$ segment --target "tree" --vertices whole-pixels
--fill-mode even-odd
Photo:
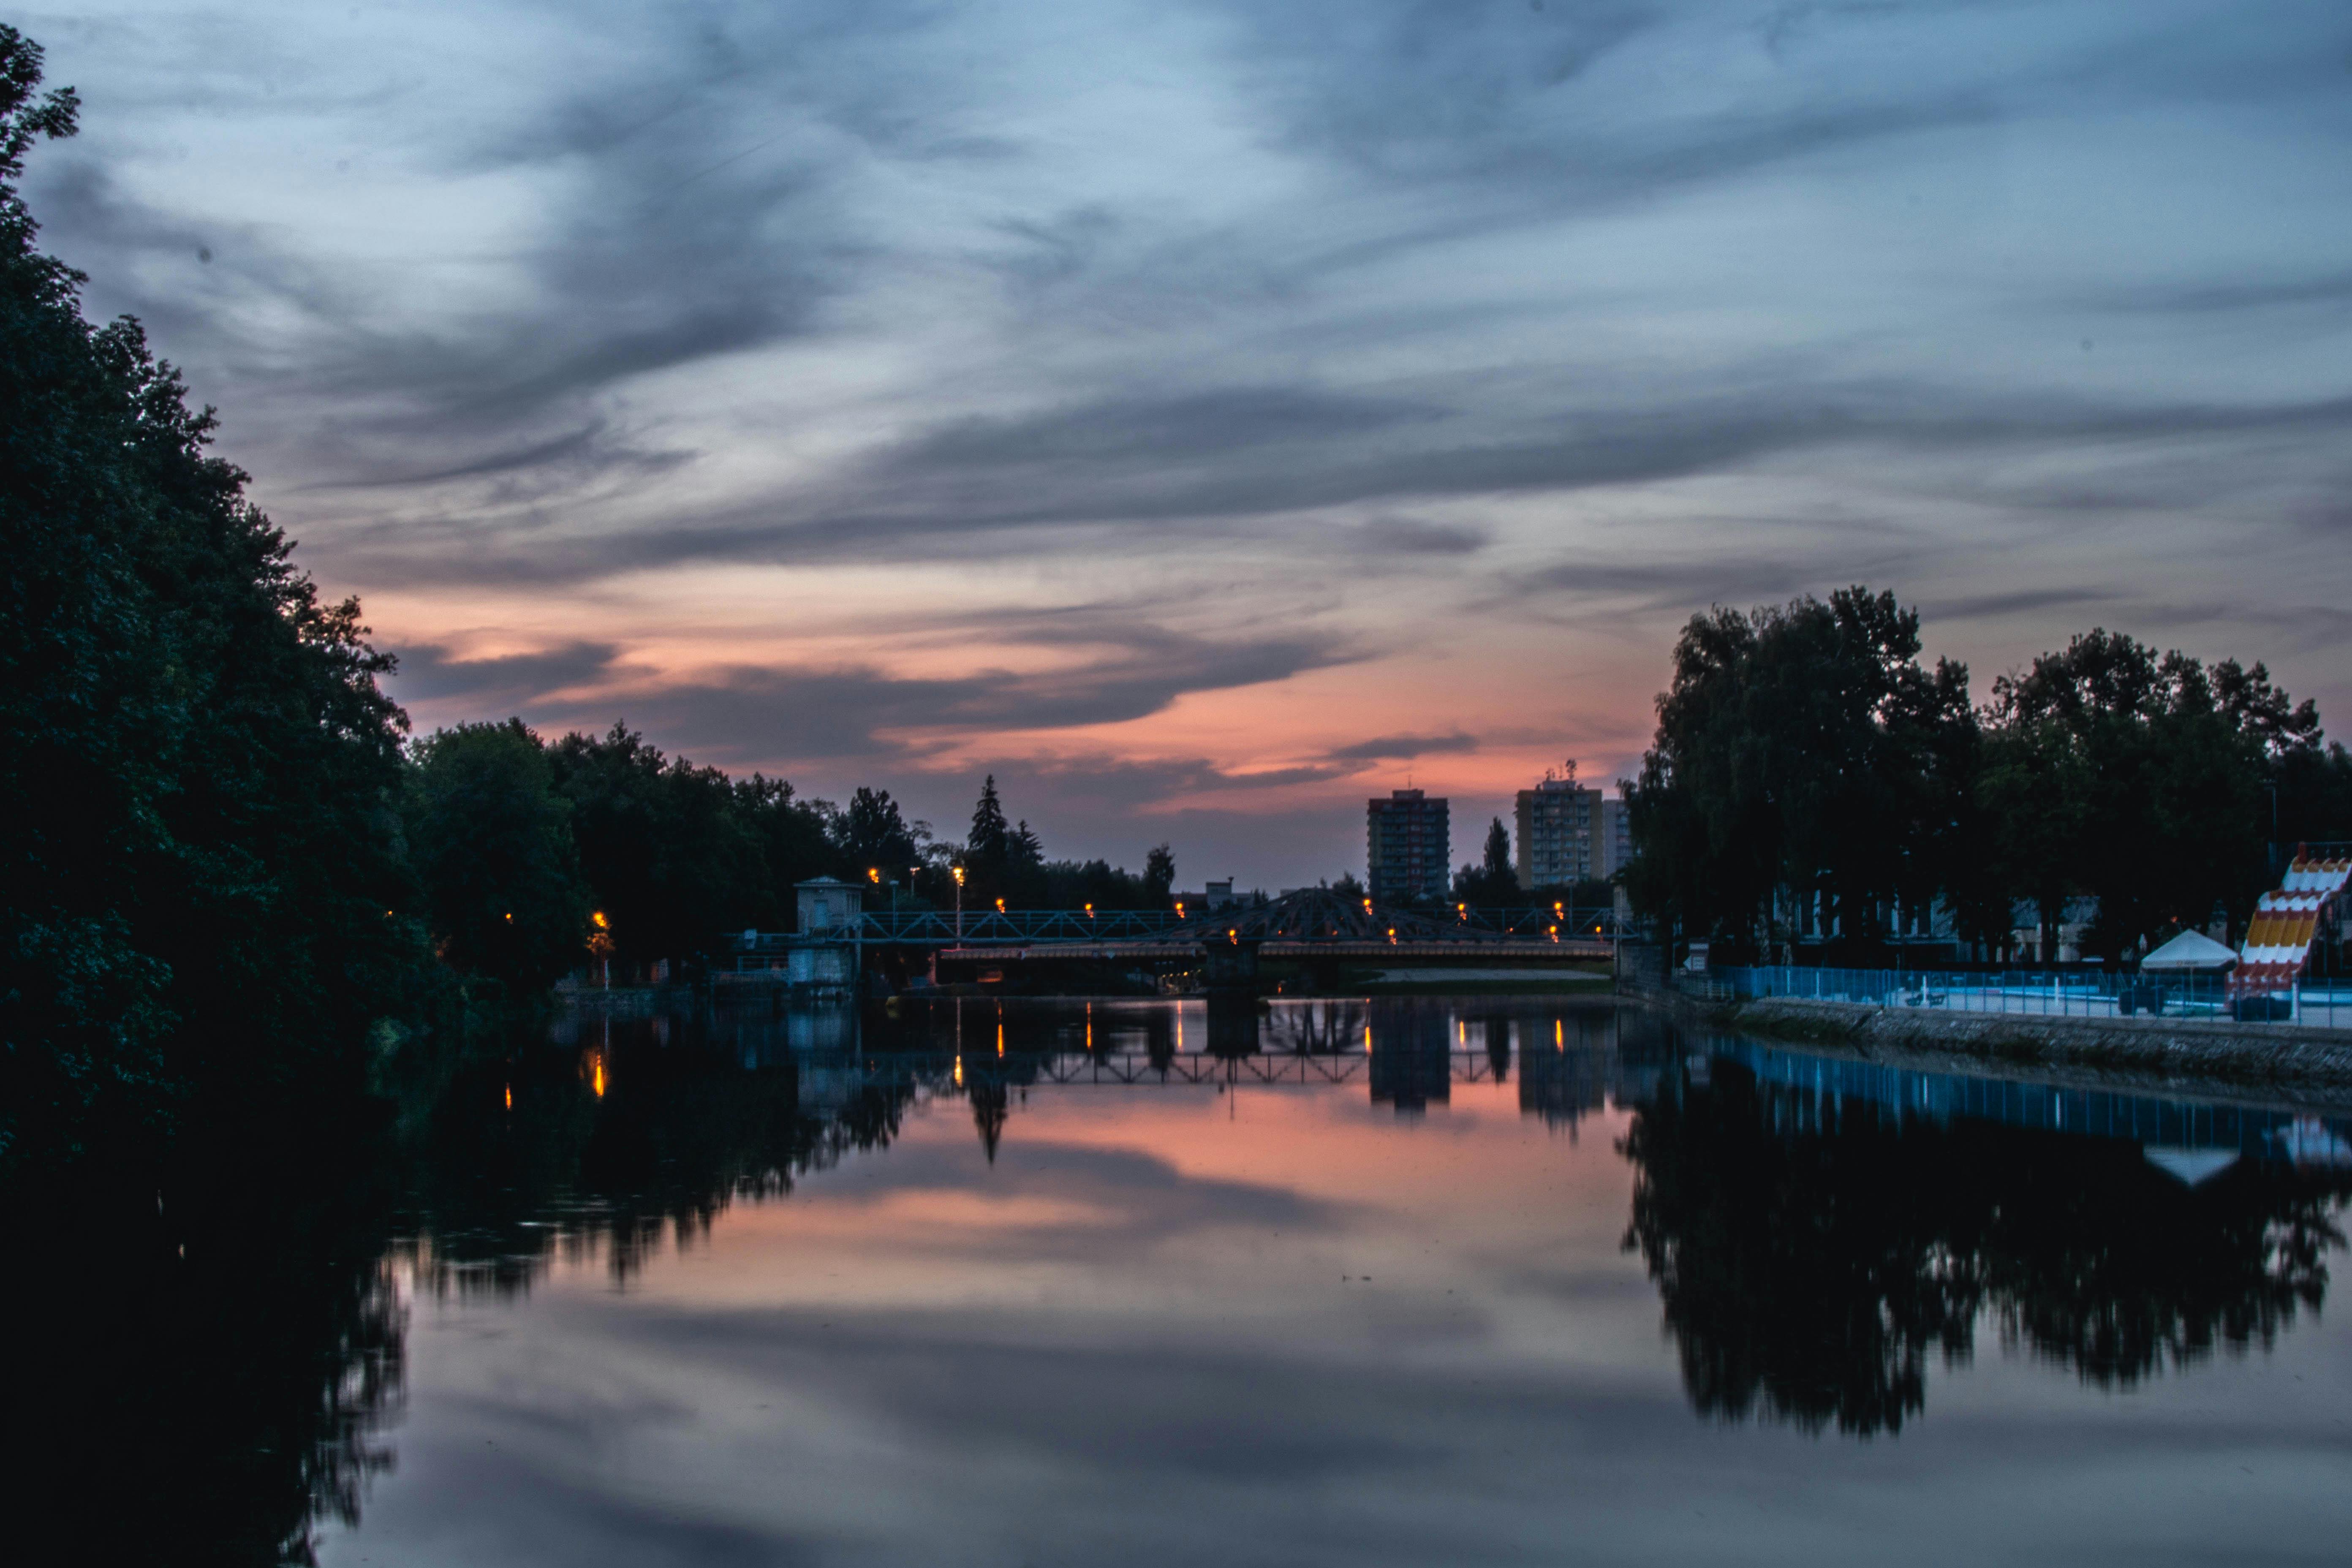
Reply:
[[[1008,819],[1003,812],[992,773],[984,776],[983,788],[974,808],[971,829],[966,841],[966,852],[971,862],[989,868],[1003,866],[1007,857],[1011,836]]]
[[[778,900],[758,834],[744,815],[736,787],[719,770],[669,757],[618,721],[603,738],[570,733],[548,752],[557,791],[570,803],[581,864],[597,909],[606,914],[618,957],[631,964],[706,957],[721,933],[777,916]]]
[[[407,795],[408,837],[436,948],[455,967],[500,980],[520,990],[539,990],[583,962],[591,912],[571,829],[569,805],[554,791],[552,770],[538,739],[517,718],[501,724],[467,724],[439,731],[415,746]]]
[[[1895,911],[1922,905],[1948,881],[1972,742],[1966,668],[1948,661],[1921,668],[1917,616],[1886,594],[1856,587],[1745,614],[1717,608],[1689,622],[1675,647],[1673,687],[1658,699],[1659,726],[1639,778],[1626,791],[1637,855],[1626,882],[1637,907],[1678,920],[1686,931],[1759,948],[1780,941],[1790,917],[1865,947],[1886,935]]]
[[[887,879],[919,863],[921,847],[888,791],[859,786],[836,823],[836,847],[856,876],[862,878],[876,871]]]
[[[766,876],[767,896],[761,900],[758,924],[776,926],[794,906],[793,888],[799,883],[838,870],[830,826],[835,812],[824,802],[797,799],[791,783],[755,773],[748,779],[735,782],[735,807],[760,847]]]
[[[1509,833],[1498,816],[1492,819],[1484,842],[1482,860],[1478,865],[1463,867],[1455,877],[1454,892],[1457,901],[1486,906],[1504,905],[1517,900],[1522,894],[1512,864]]]
[[[1154,904],[1163,904],[1171,895],[1175,879],[1175,864],[1170,844],[1164,843],[1155,847],[1147,854],[1143,880],[1147,898]]]
[[[418,952],[400,854],[397,805],[404,717],[375,684],[392,661],[369,647],[356,601],[328,605],[290,561],[291,544],[244,497],[247,475],[207,453],[215,416],[190,410],[179,374],[152,356],[134,320],[93,329],[79,315],[81,275],[33,249],[37,231],[14,184],[37,141],[74,133],[78,103],[68,89],[39,97],[41,50],[13,29],[0,26],[0,1159],[48,1138],[72,1145],[100,1105],[151,1115],[179,1090],[233,1085],[248,1097],[328,1074],[348,1082],[364,1068],[373,1022],[402,1006]]]
[[[2005,837],[2038,856],[2042,876],[2096,899],[2098,911],[2085,940],[2093,952],[2112,958],[2176,925],[2203,927],[2220,914],[2240,928],[2271,875],[2264,849],[2268,785],[2288,758],[2315,748],[2319,724],[2313,704],[2294,705],[2259,664],[2251,672],[2228,660],[2211,669],[2179,651],[2162,654],[2127,636],[2098,628],[1997,682],[1985,722],[2000,739],[1993,750],[1995,764],[2015,768],[2021,753],[2040,757],[2037,790],[1994,791]]]

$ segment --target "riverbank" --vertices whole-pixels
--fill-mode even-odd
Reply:
[[[1799,1043],[1854,1049],[1866,1056],[1887,1050],[2046,1068],[2071,1068],[2136,1078],[2152,1087],[2173,1088],[2199,1082],[2285,1088],[2301,1085],[2352,1090],[2352,1030],[2158,1017],[2095,1018],[1971,1013],[1783,998],[1725,1005],[1672,996],[1664,1000],[1675,1010],[1697,1016],[1715,1027]]]

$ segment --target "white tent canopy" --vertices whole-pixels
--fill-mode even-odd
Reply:
[[[2141,961],[2141,970],[2220,971],[2237,963],[2239,956],[2232,950],[2198,932],[2191,931],[2184,932],[2158,947]]]

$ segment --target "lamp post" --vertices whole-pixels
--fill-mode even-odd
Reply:
[[[962,866],[957,865],[951,868],[955,889],[955,937],[958,946],[961,946],[963,934],[961,909],[961,898],[965,879],[965,871]]]

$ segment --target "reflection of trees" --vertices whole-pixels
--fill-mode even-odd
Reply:
[[[831,1165],[848,1151],[885,1145],[896,1135],[911,1090],[857,1085],[821,1107],[806,1105],[801,1064],[790,1055],[748,1068],[691,1040],[666,1046],[644,1020],[613,1026],[603,1052],[602,1090],[583,1082],[569,1056],[545,1054],[474,1067],[443,1089],[405,1162],[416,1236],[406,1250],[430,1286],[521,1289],[555,1256],[576,1261],[602,1252],[617,1278],[630,1277],[664,1241],[690,1246],[734,1200],[782,1194],[800,1173]]]
[[[1010,1099],[1006,1085],[1001,1080],[990,1080],[972,1083],[968,1091],[975,1124],[988,1162],[992,1164],[1000,1145],[1010,1111]]]
[[[1659,1289],[1695,1405],[1734,1421],[1752,1415],[1861,1434],[1895,1430],[1924,1406],[1927,1359],[1967,1360],[1979,1314],[1990,1313],[2005,1337],[2102,1386],[2122,1386],[2227,1349],[2268,1346],[2301,1307],[2318,1308],[2347,1180],[2242,1163],[2192,1189],[2148,1164],[2136,1144],[1983,1123],[1905,1121],[1875,1105],[1759,1083],[1746,1068],[1717,1058],[1711,1084],[1691,1082],[1641,1107],[1622,1147],[1638,1173],[1627,1247],[1638,1247]]]
[[[1328,1000],[1276,1009],[1266,1020],[1264,1034],[1265,1048],[1269,1053],[1308,1056],[1336,1056],[1360,1049],[1365,1037],[1369,1012],[1364,1004],[1350,1000]]]
[[[13,1355],[9,1423],[18,1436],[9,1479],[73,1562],[268,1563],[310,1561],[317,1521],[356,1519],[366,1479],[392,1464],[380,1427],[401,1401],[405,1315],[383,1259],[386,1209],[373,1168],[380,1123],[358,1107],[310,1107],[303,1122],[214,1126],[204,1148],[188,1140],[161,1170],[138,1152],[111,1150],[104,1184],[91,1185],[92,1171],[23,1173],[5,1198],[19,1255],[3,1310]]]

